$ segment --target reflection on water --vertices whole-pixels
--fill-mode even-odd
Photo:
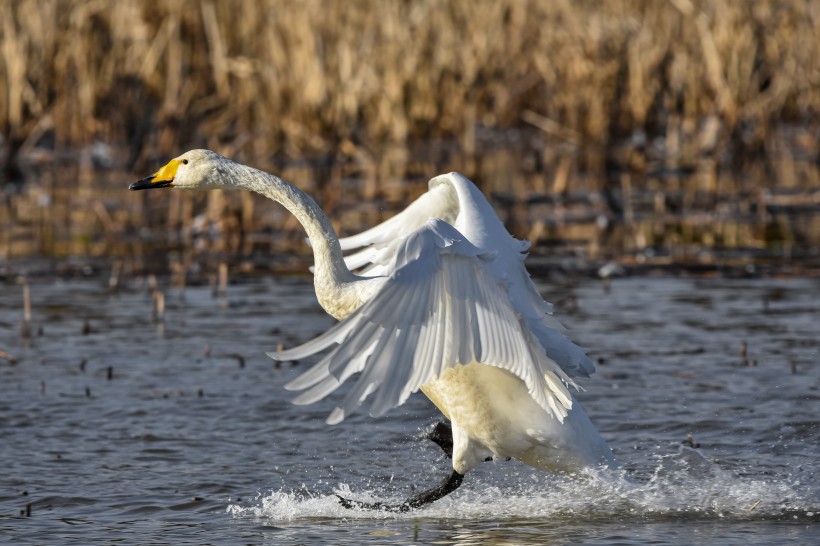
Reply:
[[[133,285],[113,296],[101,280],[32,283],[32,338],[20,339],[21,288],[12,284],[0,286],[0,348],[17,361],[0,360],[0,533],[5,540],[47,544],[110,542],[137,537],[148,543],[418,543],[501,544],[694,542],[806,543],[820,520],[820,489],[817,484],[820,425],[816,411],[820,390],[817,280],[703,280],[645,278],[616,280],[608,293],[596,282],[542,288],[573,336],[599,363],[598,375],[583,383],[582,403],[627,469],[629,476],[555,477],[512,462],[487,463],[470,473],[459,492],[412,514],[384,514],[342,509],[335,500],[337,490],[362,499],[395,500],[406,498],[413,486],[430,487],[450,470],[438,447],[417,438],[438,416],[421,395],[379,420],[360,412],[332,428],[322,422],[338,397],[307,407],[293,407],[281,386],[305,368],[288,364],[278,367],[263,354],[280,343],[291,346],[326,329],[333,322],[318,309],[308,280],[243,280],[229,289],[227,301],[212,297],[208,287],[188,287],[183,296],[169,290],[163,322],[154,321],[149,291]]]

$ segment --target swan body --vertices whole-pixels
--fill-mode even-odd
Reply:
[[[480,190],[464,176],[454,172],[431,179],[428,191],[395,217],[361,234],[339,240],[331,224],[312,198],[282,179],[231,161],[208,150],[192,150],[169,162],[154,175],[131,185],[131,190],[164,187],[200,189],[234,187],[257,192],[284,205],[303,224],[314,252],[314,284],[321,307],[341,321],[322,335],[298,347],[268,354],[278,360],[297,360],[328,350],[318,363],[285,386],[302,392],[293,402],[306,405],[324,398],[357,373],[356,381],[327,421],[337,424],[371,397],[370,415],[379,416],[404,403],[411,393],[421,390],[452,423],[454,472],[463,475],[488,457],[510,457],[548,471],[575,472],[594,466],[616,467],[615,458],[569,389],[577,376],[587,377],[595,368],[583,351],[564,336],[562,327],[551,315],[551,308],[538,294],[523,264],[528,244],[511,237]],[[356,250],[345,258],[343,251]]]

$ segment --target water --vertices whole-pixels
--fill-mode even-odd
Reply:
[[[601,361],[597,375],[583,383],[582,403],[629,473],[631,479],[554,476],[504,460],[479,466],[453,495],[411,514],[386,514],[344,509],[335,500],[336,491],[360,499],[398,501],[409,496],[412,487],[429,488],[449,472],[449,463],[434,444],[418,438],[437,418],[436,410],[419,394],[381,420],[360,412],[333,428],[322,422],[342,393],[313,406],[294,407],[282,385],[304,369],[304,365],[275,367],[263,351],[307,340],[333,323],[317,306],[308,279],[244,280],[230,287],[227,300],[215,299],[207,287],[189,287],[183,296],[168,288],[164,323],[154,322],[148,289],[134,285],[114,296],[99,279],[37,282],[32,285],[32,339],[19,337],[22,291],[16,284],[0,285],[0,348],[18,359],[16,365],[0,360],[0,543],[73,544],[129,542],[163,544],[409,544],[565,544],[816,543],[820,535],[820,420],[817,413],[820,394],[820,282],[816,279],[772,280],[710,280],[638,278],[615,280],[609,293],[592,280],[573,286],[542,286],[574,338]],[[743,341],[748,345],[744,362],[738,351]]]

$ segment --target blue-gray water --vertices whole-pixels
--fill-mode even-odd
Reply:
[[[293,406],[281,386],[304,369],[304,365],[275,367],[263,351],[304,341],[332,324],[315,303],[309,280],[245,280],[229,287],[227,302],[212,297],[208,287],[188,287],[183,298],[168,287],[164,323],[153,322],[149,290],[132,283],[113,296],[101,280],[32,282],[32,339],[21,340],[22,289],[14,283],[0,285],[0,348],[17,359],[15,366],[0,358],[0,543],[61,544],[122,543],[169,544],[408,544],[567,544],[816,543],[820,538],[820,403],[820,282],[813,280],[704,280],[638,278],[615,280],[610,294],[592,280],[570,287],[545,284],[542,289],[577,342],[603,361],[594,377],[583,382],[582,404],[630,473],[632,480],[555,477],[512,462],[485,463],[468,475],[460,491],[424,509],[401,515],[342,509],[333,493],[340,490],[360,499],[403,500],[414,485],[428,488],[448,473],[449,463],[434,444],[417,438],[438,416],[421,394],[380,420],[359,412],[333,428],[323,422],[339,395],[310,407]],[[739,346],[746,341],[749,362],[741,362]]]

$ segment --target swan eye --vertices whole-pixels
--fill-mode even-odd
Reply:
[[[190,160],[185,159],[181,162],[186,165],[187,165],[189,161]]]

